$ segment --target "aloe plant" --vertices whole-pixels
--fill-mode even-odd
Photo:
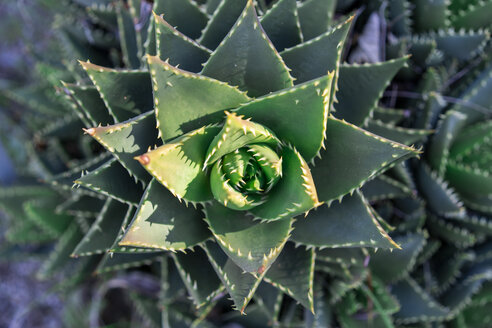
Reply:
[[[305,0],[254,1],[246,0],[199,1],[185,0],[134,1],[77,0],[63,2],[64,14],[55,20],[55,30],[62,49],[54,61],[40,63],[37,67],[40,82],[35,86],[7,92],[9,97],[32,108],[24,113],[27,130],[16,137],[27,144],[25,155],[13,150],[20,164],[29,161],[24,185],[1,189],[2,206],[13,218],[9,237],[14,244],[57,242],[40,275],[44,277],[63,270],[69,278],[60,289],[72,289],[95,272],[102,282],[97,297],[112,286],[111,273],[144,266],[153,279],[160,279],[160,296],[129,290],[127,294],[143,324],[150,326],[212,326],[235,322],[247,327],[279,326],[342,327],[421,326],[428,322],[468,325],[487,323],[473,317],[474,311],[484,311],[488,303],[489,219],[488,162],[479,155],[488,151],[489,122],[481,109],[488,107],[489,62],[484,53],[489,32],[483,30],[457,35],[452,32],[431,32],[473,21],[485,29],[487,21],[464,18],[457,1],[441,6],[445,23],[428,26],[425,8],[436,3],[417,0],[411,12],[407,1],[389,3],[390,30],[398,39],[387,47],[388,62],[360,64],[344,64],[353,17],[334,15],[355,5],[349,1]],[[396,73],[401,86],[423,75],[417,91],[426,97],[395,104],[380,99]],[[453,74],[463,68],[470,57],[481,63],[468,74],[473,80],[457,79]],[[214,310],[232,307],[239,310],[217,319]],[[392,108],[404,105],[420,110],[404,111]],[[425,147],[421,161],[415,158],[421,145]],[[462,98],[452,109],[445,101]],[[104,302],[95,302],[94,309],[104,309]],[[68,320],[83,320],[68,312]],[[477,186],[466,183],[472,174]],[[406,52],[413,54],[408,68]],[[470,16],[481,12],[469,7]],[[444,267],[439,264],[454,253]],[[45,183],[32,182],[33,175]]]

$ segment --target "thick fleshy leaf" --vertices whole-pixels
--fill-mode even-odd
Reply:
[[[117,12],[117,21],[119,34],[120,43],[123,55],[123,60],[125,64],[128,68],[136,69],[140,67],[140,60],[138,54],[138,50],[137,39],[134,21],[132,16],[129,11],[125,8],[123,4],[118,4],[116,12]]]
[[[201,34],[202,29],[207,25],[207,16],[192,0],[158,0],[154,10],[158,15],[163,14],[167,22],[173,26],[175,26],[177,30],[191,38],[194,39],[198,38]]]
[[[488,140],[489,144],[492,137],[492,121],[487,121],[471,125],[461,130],[454,140],[450,150],[449,156],[457,160],[469,154],[475,149],[479,150],[481,145],[486,145]]]
[[[297,84],[317,78],[324,75],[328,72],[336,70],[339,63],[339,52],[343,46],[352,22],[353,16],[343,23],[314,39],[291,48],[287,49],[280,54],[288,67],[292,70],[291,75],[296,79],[295,83]]]
[[[394,248],[396,245],[381,226],[369,206],[365,201],[360,193],[356,192],[351,196],[346,196],[341,203],[332,203],[330,207],[326,206],[321,206],[314,211],[311,211],[306,218],[300,216],[295,222],[291,240],[302,245],[318,247],[365,247]]]
[[[140,164],[135,161],[134,157],[143,153],[156,144],[157,140],[157,133],[155,117],[153,111],[143,114],[124,122],[113,125],[96,127],[84,130],[91,136],[116,157],[121,164],[127,169],[130,174],[142,181],[146,182],[150,181],[150,177]]]
[[[278,51],[280,51],[293,46],[302,42],[302,32],[301,32],[296,0],[280,0],[273,5],[271,9],[262,16],[261,20],[261,24],[266,33]]]
[[[204,202],[212,199],[212,194],[210,188],[208,173],[204,171],[205,153],[206,149],[220,130],[220,127],[208,126],[199,129],[186,134],[137,158],[144,168],[172,193],[177,198],[192,202]]]
[[[291,88],[256,99],[238,108],[235,112],[240,115],[250,118],[255,122],[274,129],[276,135],[280,140],[292,144],[301,154],[306,161],[310,161],[318,152],[322,146],[326,131],[326,122],[328,118],[329,110],[329,99],[330,99],[333,80],[333,73],[316,80],[298,85]],[[303,125],[298,123],[303,121]],[[309,125],[309,129],[304,128]]]
[[[84,236],[73,252],[72,257],[100,254],[107,252],[113,245],[115,240],[124,228],[126,222],[129,218],[131,211],[127,205],[108,198],[103,208],[92,225],[90,229]]]
[[[76,105],[82,110],[94,126],[101,124],[110,124],[114,123],[114,120],[109,113],[104,103],[95,87],[91,86],[80,86],[72,84],[68,84],[64,83],[64,87],[69,90],[71,95],[77,103]]]
[[[230,259],[220,248],[216,243],[210,242],[202,246],[208,256],[210,262],[233,300],[235,308],[243,313],[247,305],[251,299],[266,272],[256,277],[252,274],[245,272]]]
[[[361,190],[364,196],[368,201],[372,202],[380,200],[402,198],[414,196],[412,190],[402,183],[386,175],[379,175],[378,177],[365,183]]]
[[[415,264],[417,257],[422,250],[425,244],[425,239],[423,235],[419,234],[407,234],[409,235],[395,237],[394,241],[400,245],[402,249],[396,250],[385,250],[387,249],[380,250],[371,255],[369,265],[372,271],[372,273],[385,282],[390,283],[397,281],[409,274]],[[391,262],[391,266],[387,264]]]
[[[73,217],[63,213],[56,213],[54,209],[60,199],[58,196],[54,198],[40,199],[31,199],[23,203],[22,206],[26,218],[35,224],[45,232],[55,238],[59,237],[73,221]],[[15,216],[11,219],[16,220],[21,218]]]
[[[293,85],[293,81],[282,59],[262,29],[255,10],[252,0],[249,0],[247,5],[236,24],[231,30],[229,34],[211,56],[203,68],[202,74],[228,83],[238,87],[253,97],[261,96],[271,92],[287,88]]]
[[[226,179],[221,160],[220,160],[214,164],[211,170],[210,177],[210,187],[215,199],[220,203],[229,208],[242,211],[250,209],[257,205],[261,200],[261,195],[255,194],[246,194],[236,189],[229,183],[228,179]]]
[[[356,125],[362,125],[369,116],[371,111],[377,107],[377,103],[382,94],[394,76],[406,63],[408,57],[401,58],[380,63],[359,65],[342,65],[340,68],[338,84],[339,90],[336,95],[338,101],[335,105],[336,111],[334,115],[340,119],[344,119]]]
[[[267,270],[279,254],[288,238],[293,220],[289,218],[272,222],[261,223],[252,219],[244,211],[235,211],[227,208],[217,203],[215,203],[205,208],[206,220],[209,225],[212,232],[223,250],[235,263],[245,271],[252,272],[262,273]]]
[[[437,30],[443,28],[447,26],[447,18],[448,2],[440,0],[436,1],[416,0],[414,3],[414,16],[413,14],[414,22],[414,30],[419,33],[433,30]]]
[[[130,254],[118,253],[106,253],[97,268],[95,273],[101,274],[106,272],[117,271],[132,268],[136,268],[145,265],[149,265],[158,260],[162,257],[162,253],[157,252],[153,253]]]
[[[360,187],[367,181],[403,160],[418,153],[415,149],[399,144],[372,134],[353,125],[330,117],[327,126],[327,137],[325,141],[326,151],[321,153],[322,158],[316,161],[311,171],[313,176],[320,201],[330,202]]]
[[[436,41],[438,50],[442,51],[447,57],[462,60],[467,60],[471,58],[485,46],[485,44],[490,37],[485,30],[471,31],[465,32],[461,30],[458,31],[452,30],[441,31],[434,36]]]
[[[257,143],[266,144],[274,148],[278,146],[280,142],[272,131],[268,128],[257,123],[244,118],[243,116],[239,116],[235,113],[226,112],[226,120],[222,129],[215,137],[208,147],[206,154],[205,166],[211,165],[225,155],[249,144],[255,144]]]
[[[298,10],[299,12],[299,18],[304,39],[305,41],[312,39],[328,30],[333,17],[335,6],[337,1],[331,0],[307,0],[302,3]]]
[[[211,301],[223,287],[221,287],[220,281],[209,262],[207,255],[201,248],[197,248],[193,251],[186,254],[182,253],[177,253],[172,255],[181,277],[196,306],[199,308]]]
[[[199,42],[206,47],[210,49],[216,49],[217,47],[226,36],[231,29],[245,7],[248,1],[249,0],[222,0],[219,6],[214,11],[212,18],[210,19],[201,36]]]
[[[155,57],[148,56],[154,90],[154,101],[158,127],[162,138],[167,141],[208,124],[221,122],[223,118],[223,112],[247,102],[249,98],[243,93],[225,83],[199,75],[180,70],[166,63]]]
[[[421,163],[416,172],[416,179],[419,185],[421,193],[426,197],[428,206],[437,214],[445,216],[462,216],[465,210],[462,203],[457,196],[452,188],[445,182],[443,178],[438,176],[438,174],[431,170],[425,163]]]
[[[475,193],[484,194],[492,194],[492,176],[489,171],[485,171],[475,167],[452,162],[447,165],[445,177],[458,192],[473,194]]]
[[[314,313],[313,294],[315,253],[314,249],[307,249],[304,247],[297,247],[292,243],[287,243],[280,255],[268,271],[265,277],[265,281],[269,282],[282,291],[292,297],[307,309]]]
[[[204,221],[202,212],[192,207],[187,207],[183,204],[167,190],[154,179],[148,186],[143,196],[136,214],[125,235],[119,243],[120,246],[130,246],[155,248],[174,251],[188,249],[210,237],[210,234]]]
[[[152,110],[153,106],[152,101],[152,88],[150,76],[147,72],[143,71],[121,70],[117,70],[95,65],[88,62],[80,62],[80,63],[91,79],[99,93],[106,106],[116,122],[124,121],[142,113]]]
[[[451,19],[452,26],[458,29],[463,28],[469,30],[476,30],[482,28],[489,28],[491,24],[490,19],[489,13],[492,12],[492,1],[477,1],[476,3],[470,2],[468,7],[465,11],[460,11],[457,16],[452,16]]]
[[[156,39],[157,55],[163,60],[168,60],[169,63],[174,66],[179,66],[181,69],[192,72],[200,72],[202,69],[202,64],[206,62],[210,55],[210,51],[193,40],[187,37],[174,28],[165,20],[160,16],[155,15],[154,17],[156,32]]]
[[[95,170],[102,165],[107,164],[111,157],[110,153],[103,153],[82,163],[74,167],[55,176],[48,180],[49,183],[54,186],[66,190],[71,190],[73,185],[74,181],[80,177],[88,171],[92,171]]]
[[[441,176],[443,176],[449,159],[449,151],[455,137],[456,138],[465,123],[466,117],[464,114],[454,111],[448,111],[445,116],[441,121],[436,133],[432,137],[429,142],[427,152],[427,158],[431,168],[437,172]]]
[[[424,141],[434,131],[430,130],[423,130],[410,128],[406,128],[384,123],[378,120],[368,120],[367,125],[366,123],[365,128],[368,131],[393,141],[407,145],[412,145],[419,142]]]
[[[127,170],[115,159],[111,159],[104,164],[92,171],[78,178],[73,182],[101,194],[131,205],[135,205],[139,202],[142,192],[142,186],[130,177]]]
[[[448,310],[437,302],[411,278],[407,278],[392,286],[392,293],[397,299],[401,306],[400,311],[395,314],[396,321],[403,323],[427,322],[441,320],[448,314]]]
[[[251,213],[257,218],[264,220],[277,220],[295,217],[296,216],[320,205],[309,167],[300,154],[294,149],[288,147],[284,147],[282,153],[282,177],[269,193],[266,202],[258,206],[251,209]]]
[[[70,262],[74,260],[70,258],[70,255],[76,246],[83,236],[83,233],[76,222],[73,222],[64,232],[58,240],[52,252],[47,260],[43,262],[42,266],[37,273],[37,276],[42,279],[46,278],[57,272],[59,270],[65,265]]]

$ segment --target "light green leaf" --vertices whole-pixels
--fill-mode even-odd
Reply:
[[[180,70],[162,61],[156,57],[148,56],[154,91],[154,98],[156,115],[161,137],[167,141],[205,125],[222,121],[225,110],[237,107],[250,99],[245,94],[225,83],[199,75]]]
[[[84,130],[91,136],[116,157],[116,158],[128,171],[132,175],[144,182],[148,182],[150,177],[140,164],[135,161],[134,157],[147,151],[150,147],[155,146],[158,141],[155,117],[153,111],[143,114],[124,122],[113,125],[96,127]]]
[[[247,216],[246,212],[242,211],[235,211],[227,208],[217,203],[215,203],[205,208],[206,220],[209,225],[211,230],[224,252],[240,267],[245,271],[261,273],[265,272],[275,260],[281,251],[288,238],[291,227],[292,220],[289,218],[272,222],[262,223],[258,222]]]
[[[125,235],[119,243],[120,246],[131,246],[155,248],[174,251],[188,249],[208,238],[210,234],[204,221],[202,212],[192,207],[187,207],[183,204],[167,190],[154,179],[149,184],[143,196],[136,214]]]
[[[261,19],[261,24],[266,33],[278,51],[280,51],[298,44],[302,42],[302,32],[301,32],[296,0],[280,0],[275,3],[270,10],[263,15]]]
[[[210,55],[210,51],[193,40],[187,37],[174,28],[165,20],[160,16],[154,14],[154,18],[156,31],[156,39],[157,55],[163,60],[168,61],[171,65],[180,67],[181,69],[192,72],[200,72],[202,69],[202,64],[206,62]]]
[[[342,65],[340,68],[338,84],[339,90],[336,95],[338,102],[334,106],[336,110],[334,115],[340,119],[344,119],[356,125],[362,125],[369,116],[372,110],[377,107],[377,103],[382,94],[394,76],[406,63],[408,57],[398,58],[381,63],[358,65]]]
[[[341,203],[332,203],[330,207],[326,206],[321,206],[314,211],[310,212],[307,217],[299,217],[295,222],[291,240],[297,243],[304,245],[318,247],[367,247],[390,248],[398,247],[379,224],[370,207],[358,191],[351,196],[346,196]]]
[[[330,202],[360,187],[367,181],[403,160],[418,153],[415,149],[399,144],[372,134],[346,122],[329,117],[327,127],[327,137],[325,143],[326,150],[321,153],[321,159],[316,161],[311,171],[313,176],[320,201]]]
[[[267,96],[258,98],[234,110],[237,114],[250,118],[255,122],[274,129],[275,134],[280,140],[292,144],[302,155],[306,161],[310,161],[321,149],[326,132],[326,122],[328,118],[329,110],[329,101],[331,94],[333,79],[333,73],[321,78],[274,93]],[[311,127],[306,130],[305,126]],[[303,121],[303,125],[298,123]]]
[[[241,16],[226,38],[214,52],[205,65],[202,72],[203,75],[208,76],[238,87],[253,97],[261,96],[271,92],[287,88],[293,85],[293,81],[286,67],[281,58],[262,29],[255,10],[252,0],[249,0]]]
[[[212,199],[208,173],[204,170],[205,154],[207,148],[220,130],[220,127],[208,126],[199,129],[186,134],[137,158],[141,165],[175,196],[186,201],[195,202],[204,202]]]

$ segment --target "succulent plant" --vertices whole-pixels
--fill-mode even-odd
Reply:
[[[31,87],[6,92],[7,97],[30,108],[23,113],[24,132],[15,131],[17,138],[6,140],[20,167],[20,185],[0,190],[0,204],[12,218],[8,235],[12,243],[45,244],[57,241],[40,274],[46,277],[63,270],[67,278],[59,289],[70,290],[96,273],[93,310],[104,312],[104,298],[112,289],[125,289],[123,300],[132,304],[141,321],[137,325],[212,327],[234,322],[246,327],[394,327],[487,326],[489,319],[475,317],[490,305],[490,199],[488,154],[490,150],[490,61],[485,51],[489,37],[486,20],[476,8],[489,5],[486,0],[464,10],[462,2],[394,1],[387,6],[389,41],[385,63],[344,64],[353,17],[334,14],[356,6],[353,1],[295,0],[262,1],[240,0],[169,0],[139,1],[73,0],[63,2],[63,16],[57,15],[54,29],[63,50],[37,65],[38,81]],[[80,302],[81,294],[70,296],[66,320],[94,326],[94,312],[87,323],[69,307]],[[420,84],[409,101],[398,97],[416,78]],[[437,6],[440,19],[429,20],[425,8]],[[456,33],[443,28],[477,28],[475,32]],[[397,80],[381,101],[382,94],[398,72]],[[26,143],[26,153],[19,152],[16,139]],[[216,311],[227,311],[232,306],[238,311],[219,316]],[[415,158],[421,145],[425,149],[421,160]],[[381,4],[371,0],[369,10]],[[467,59],[475,65],[468,73]]]

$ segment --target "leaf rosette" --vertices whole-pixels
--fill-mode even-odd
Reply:
[[[218,9],[217,15],[238,5],[241,12],[231,29],[212,19],[199,40],[192,39],[174,28],[160,16],[154,15],[155,40],[150,41],[144,70],[111,69],[81,61],[96,90],[66,86],[82,100],[82,92],[97,92],[115,124],[90,128],[85,130],[116,158],[78,179],[78,184],[138,208],[132,220],[117,243],[118,249],[129,252],[185,251],[200,247],[192,256],[210,262],[238,308],[244,309],[263,279],[283,290],[306,307],[313,310],[314,249],[330,247],[365,247],[392,248],[397,246],[388,235],[359,189],[364,183],[416,153],[415,149],[371,133],[359,127],[367,120],[390,79],[404,64],[406,58],[370,65],[340,65],[340,58],[352,18],[327,31],[314,31],[309,41],[282,45],[283,39],[273,37],[277,26],[271,23],[277,15],[289,14],[292,29],[300,36],[296,2],[284,0],[259,19],[253,1],[225,1],[226,5]],[[189,272],[191,257],[178,254],[173,258],[198,306],[203,305],[214,291],[216,277],[203,277]],[[226,31],[223,41],[215,40],[208,32],[220,27]],[[283,265],[295,268],[295,276],[283,277]],[[121,173],[126,170],[138,183]],[[306,4],[301,11],[315,10]],[[142,185],[146,189],[138,203]],[[324,1],[317,1],[316,6],[326,5]],[[329,112],[336,107],[336,118]],[[336,106],[335,91],[340,99]]]

